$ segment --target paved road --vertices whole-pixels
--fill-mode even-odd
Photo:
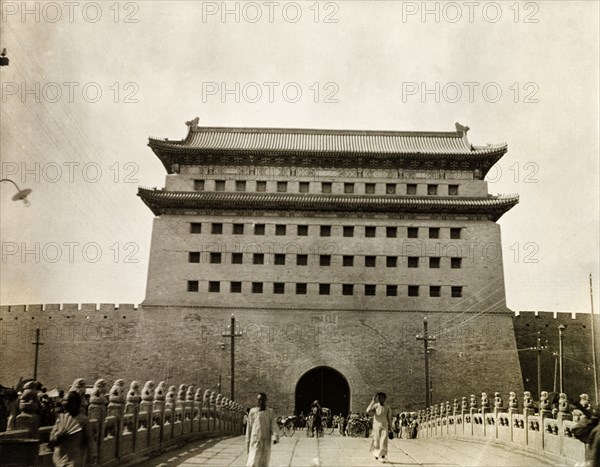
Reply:
[[[556,465],[550,461],[528,455],[522,452],[495,445],[491,445],[447,439],[429,440],[405,440],[395,439],[390,442],[387,465],[418,466],[494,466],[527,467]],[[370,440],[330,435],[320,439],[306,437],[303,432],[298,433],[292,438],[282,438],[278,445],[272,446],[271,467],[287,466],[310,467],[337,466],[341,467],[385,465],[370,456],[369,451]],[[187,467],[210,466],[244,466],[246,461],[245,442],[242,436],[234,438],[204,440],[189,444],[179,451],[171,452],[144,464],[144,467],[168,467],[183,466]]]

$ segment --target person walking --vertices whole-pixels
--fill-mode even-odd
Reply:
[[[249,411],[245,438],[248,457],[246,467],[268,467],[269,465],[271,450],[271,442],[276,445],[279,441],[279,432],[277,422],[272,409],[266,407],[267,397],[265,393],[260,393],[257,397],[258,406],[253,408]]]
[[[316,430],[317,438],[323,435],[322,412],[321,407],[317,399],[311,405],[312,424],[311,429],[311,437],[314,437],[314,433]]]
[[[94,464],[97,456],[97,449],[91,425],[87,416],[81,412],[81,408],[82,400],[80,394],[76,392],[69,392],[65,405],[65,413],[61,414],[52,429],[49,437],[50,445],[54,447],[54,451],[52,461],[56,467],[82,467],[86,465],[86,461],[91,464]]]
[[[409,433],[409,425],[410,423],[408,418],[404,412],[403,414],[402,412],[400,421],[401,429],[401,438],[405,439],[409,439],[410,438]]]
[[[410,435],[411,439],[415,439],[417,438],[418,430],[418,422],[416,417],[412,417],[411,419],[410,428]]]
[[[388,434],[391,430],[392,426],[392,413],[390,407],[385,404],[386,398],[386,394],[382,392],[378,392],[373,398],[366,411],[369,415],[373,414],[373,425],[371,451],[376,460],[380,459],[384,463],[388,448]]]

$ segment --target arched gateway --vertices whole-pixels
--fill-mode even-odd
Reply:
[[[296,385],[295,396],[295,414],[302,412],[307,413],[313,400],[319,400],[321,406],[330,408],[334,414],[344,413],[348,413],[350,406],[350,387],[345,377],[338,371],[330,367],[325,366],[321,366],[312,369],[303,374],[298,381]]]

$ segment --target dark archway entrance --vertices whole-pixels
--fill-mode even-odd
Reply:
[[[295,413],[298,414],[301,412],[308,413],[311,403],[315,400],[319,400],[322,407],[327,407],[331,409],[333,414],[348,413],[350,406],[350,387],[345,377],[339,372],[333,368],[322,366],[313,369],[305,373],[299,380],[296,386],[295,401]]]

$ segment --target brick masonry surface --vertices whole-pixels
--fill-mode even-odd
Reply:
[[[579,313],[520,312],[514,319],[514,323],[517,345],[520,350],[519,354],[525,389],[537,394],[537,352],[529,349],[536,347],[539,330],[543,349],[540,354],[540,359],[542,371],[541,385],[543,390],[551,391],[555,386],[555,375],[558,371],[554,354],[558,352],[559,343],[558,326],[562,324],[566,327],[563,334],[564,370],[565,392],[571,397],[578,399],[579,394],[584,393],[593,394],[594,383],[593,372],[591,314]],[[595,314],[597,348],[600,349],[600,322]],[[558,387],[558,376],[556,376],[556,387]]]
[[[229,386],[229,341],[220,335],[227,330],[231,313],[235,312],[243,337],[236,339],[236,400],[243,404],[253,404],[257,392],[266,391],[273,407],[282,413],[293,412],[296,383],[304,373],[315,367],[326,366],[339,371],[349,383],[352,410],[363,411],[375,391],[386,391],[392,406],[408,410],[422,408],[424,401],[423,346],[415,337],[422,329],[423,318],[427,315],[430,335],[436,335],[435,350],[430,359],[434,401],[438,402],[480,391],[521,392],[523,388],[511,314],[443,313],[300,309],[295,310],[273,309],[261,311],[241,308],[143,307],[103,305],[97,311],[94,305],[64,305],[61,311],[58,306],[47,305],[43,311],[41,306],[1,307],[0,383],[9,386],[32,374],[35,328],[40,326],[43,345],[40,354],[39,379],[49,388],[66,387],[77,377],[86,377],[89,383],[100,377],[107,379],[126,378],[139,380],[196,381],[204,388],[216,390],[218,379],[222,375],[222,392],[227,395]]]

